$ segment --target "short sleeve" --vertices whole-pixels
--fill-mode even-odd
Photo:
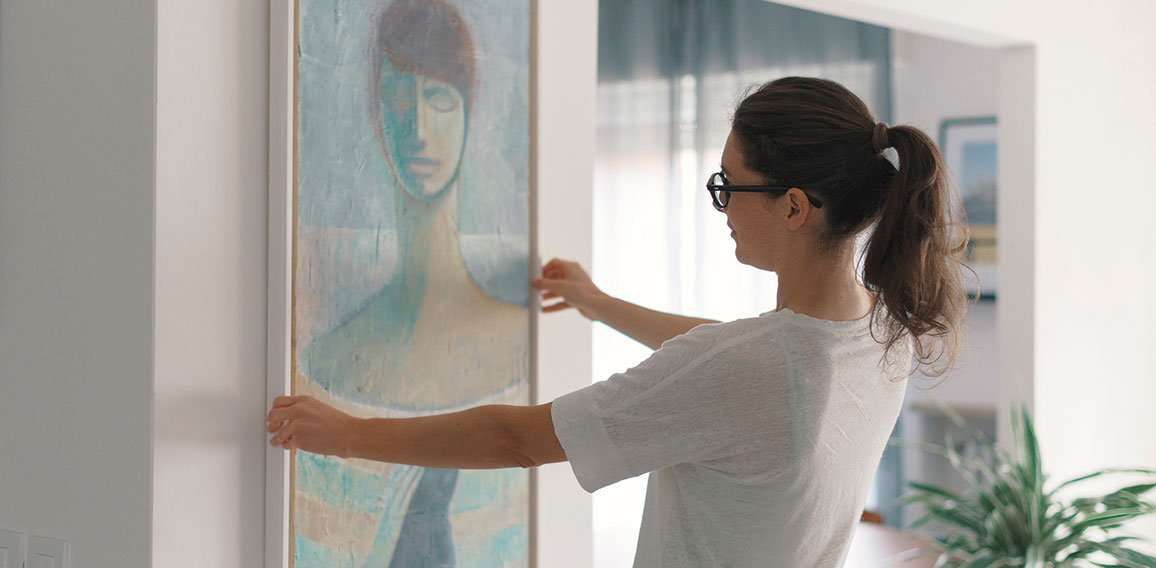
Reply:
[[[698,462],[734,455],[758,429],[758,416],[765,408],[768,382],[775,382],[776,365],[768,362],[769,347],[757,349],[761,356],[751,359],[749,344],[752,337],[745,335],[725,339],[718,337],[720,325],[704,325],[669,341],[638,366],[553,401],[551,413],[556,434],[581,486],[590,492],[628,478],[681,463]]]

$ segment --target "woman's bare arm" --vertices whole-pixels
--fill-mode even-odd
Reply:
[[[719,322],[712,320],[678,315],[653,310],[607,295],[595,286],[589,276],[579,264],[554,258],[543,267],[543,277],[532,281],[533,288],[545,291],[544,300],[562,299],[560,301],[543,307],[543,312],[551,312],[573,307],[592,321],[599,321],[653,349],[658,349],[663,342],[684,333],[701,324]]]
[[[460,412],[408,419],[356,418],[307,396],[277,397],[267,417],[269,432],[275,433],[269,444],[322,454],[428,467],[462,469],[484,469],[514,467],[530,467],[567,460],[566,455],[555,435],[551,415],[551,403],[537,406],[482,406]]]
[[[653,310],[607,295],[592,302],[591,312],[596,315],[590,319],[599,321],[653,349],[658,349],[663,342],[682,334],[699,325],[710,323],[719,323],[719,321],[679,315]]]

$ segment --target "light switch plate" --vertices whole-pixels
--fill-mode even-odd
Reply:
[[[23,568],[24,564],[24,533],[5,530],[0,530],[0,568]]]
[[[64,540],[34,535],[30,535],[27,544],[27,556],[25,568],[68,568],[68,543]]]

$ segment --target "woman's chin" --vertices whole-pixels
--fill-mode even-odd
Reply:
[[[735,252],[735,256],[738,261],[742,264],[749,264],[745,258],[744,252],[741,247],[736,244]]]
[[[748,254],[746,250],[740,246],[736,245],[735,256],[739,263],[762,270],[769,270],[755,258]]]

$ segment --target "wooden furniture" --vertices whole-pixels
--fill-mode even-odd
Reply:
[[[932,552],[924,554],[920,557],[900,562],[903,558],[907,558],[909,551],[926,547],[926,543],[917,537],[899,532],[895,529],[878,524],[861,522],[853,538],[848,556],[844,564],[844,568],[931,568],[937,556]]]

